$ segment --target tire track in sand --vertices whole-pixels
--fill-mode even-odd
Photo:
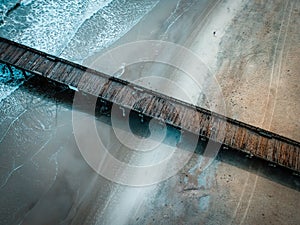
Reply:
[[[290,9],[288,15],[287,12],[290,1],[287,1],[286,4],[282,18],[281,24],[277,40],[275,47],[275,53],[274,51],[272,70],[270,76],[269,88],[265,112],[263,117],[262,119],[261,126],[265,129],[270,130],[275,110],[277,96],[280,79],[281,74],[281,70],[285,45],[287,37],[287,34],[290,22],[293,7],[293,3],[291,4]],[[287,21],[283,39],[281,43],[282,44],[280,52],[279,54],[279,50],[280,40],[283,34],[283,31],[285,24],[286,19]],[[277,59],[277,56],[279,61],[278,64],[276,63]],[[270,92],[272,92],[272,88],[274,89],[273,93]]]

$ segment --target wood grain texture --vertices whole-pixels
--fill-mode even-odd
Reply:
[[[102,73],[48,54],[8,40],[0,38],[0,63],[7,64],[31,73],[35,75],[44,76],[53,81],[78,88],[79,91],[96,96],[111,103],[116,104],[144,115],[164,122],[179,129],[207,138],[220,143],[227,147],[239,150],[253,155],[279,165],[289,168],[300,173],[300,143],[276,134],[232,119],[207,110],[181,101],[120,79],[112,77]]]

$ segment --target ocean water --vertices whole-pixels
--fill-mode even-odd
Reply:
[[[4,23],[1,27],[0,32],[0,36],[4,37],[55,55],[59,55],[62,50],[66,45],[74,34],[84,21],[101,8],[108,4],[111,1],[71,1],[61,0],[63,1],[35,0],[22,5],[10,13],[4,20]]]
[[[142,213],[143,205],[148,205],[157,199],[160,205],[162,199],[158,193],[169,193],[168,184],[162,190],[160,186],[153,186],[140,188],[123,186],[109,182],[91,171],[81,156],[78,150],[78,144],[74,139],[74,129],[72,118],[72,107],[54,97],[60,95],[52,88],[46,87],[45,93],[40,90],[33,92],[35,88],[42,89],[44,85],[31,85],[25,82],[25,78],[21,72],[14,69],[13,77],[6,66],[0,66],[0,87],[0,110],[0,147],[3,153],[0,162],[4,165],[0,172],[0,203],[9,202],[5,209],[0,212],[0,224],[40,224],[46,220],[50,224],[70,224],[71,219],[76,221],[77,217],[88,215],[88,224],[130,224],[137,219],[133,217]],[[156,6],[159,0],[116,0],[106,1],[92,0],[62,1],[48,0],[34,0],[30,1],[22,1],[20,6],[14,10],[10,10],[16,2],[10,1],[1,2],[1,14],[3,22],[0,26],[0,36],[10,39],[57,56],[80,63],[89,56],[109,46],[115,42],[131,29]],[[134,152],[122,142],[116,139],[111,126],[97,120],[98,134],[110,148],[115,157],[130,164],[139,166],[150,165],[167,157],[173,148],[165,144],[160,146],[149,152]],[[169,26],[165,26],[166,33],[170,29],[174,21],[178,21],[182,14],[190,5],[183,4],[188,2],[175,0],[174,12],[166,16]],[[204,211],[208,208],[211,201],[209,196],[205,196],[199,200],[199,207]],[[211,184],[202,176],[198,177],[199,186],[209,189]],[[176,213],[180,216],[184,204],[176,205]],[[175,137],[179,133],[171,130],[168,136]],[[167,169],[162,167],[159,177],[166,173]],[[182,141],[194,150],[190,141]],[[140,182],[139,178],[133,175],[132,180]],[[88,202],[89,206],[87,210],[82,204]],[[13,111],[17,116],[11,116]],[[84,132],[84,139],[88,138]],[[124,177],[128,176],[124,170]],[[0,204],[1,209],[5,204]]]
[[[23,84],[26,79],[27,78],[31,75],[30,74],[26,74],[26,78],[21,71],[13,67],[11,68],[13,72],[13,74],[12,74],[6,65],[0,64],[0,102],[7,97],[16,90],[19,86]]]
[[[90,54],[114,42],[129,30],[147,13],[153,8],[158,1],[156,0],[145,1],[127,0],[81,0],[73,1],[63,0],[59,1],[51,0],[35,0],[33,1],[28,1],[13,11],[8,16],[4,18],[4,22],[0,29],[0,36],[1,36],[58,56],[62,55],[65,58],[80,61]],[[3,13],[13,6],[11,1],[7,1],[2,3]],[[83,49],[84,53],[80,53]]]
[[[84,59],[98,51],[111,45],[130,30],[135,25],[158,3],[158,0],[139,1],[129,0],[114,0],[104,7],[103,7],[83,22],[61,53],[61,57],[74,61],[80,62]]]
[[[125,34],[147,14],[158,2],[158,0],[139,1],[135,0],[78,0],[74,1],[64,0],[22,0],[19,7],[13,8],[19,0],[5,0],[0,2],[0,36],[57,56],[79,63],[89,56],[102,49],[107,47],[116,41]],[[7,84],[6,80],[8,76],[12,76],[2,66],[0,72],[0,101],[11,93],[23,83],[22,79],[17,79],[14,83]],[[15,77],[22,77],[22,75],[15,70]]]

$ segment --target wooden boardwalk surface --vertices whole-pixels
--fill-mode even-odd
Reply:
[[[183,130],[212,140],[221,143],[226,147],[242,151],[271,162],[291,169],[300,173],[300,143],[273,133],[269,132],[215,113],[172,98],[134,84],[104,74],[85,67],[5,39],[0,37],[0,63],[15,67],[31,73],[35,75],[42,76],[54,81],[77,88],[78,90],[98,97],[104,100],[118,105],[130,110],[133,110],[142,115],[160,120],[170,125]]]

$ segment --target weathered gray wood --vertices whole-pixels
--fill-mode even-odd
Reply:
[[[207,110],[172,98],[145,88],[104,74],[82,66],[39,51],[5,39],[0,37],[0,62],[8,65],[11,72],[10,66],[14,66],[30,73],[46,77],[50,80],[77,88],[78,90],[98,97],[108,102],[117,104],[127,109],[136,111],[142,117],[146,116],[163,121],[170,125],[191,133],[202,136],[202,139],[211,139],[222,144],[227,147],[243,151],[261,158],[294,170],[300,173],[300,143],[270,132],[226,117]]]

